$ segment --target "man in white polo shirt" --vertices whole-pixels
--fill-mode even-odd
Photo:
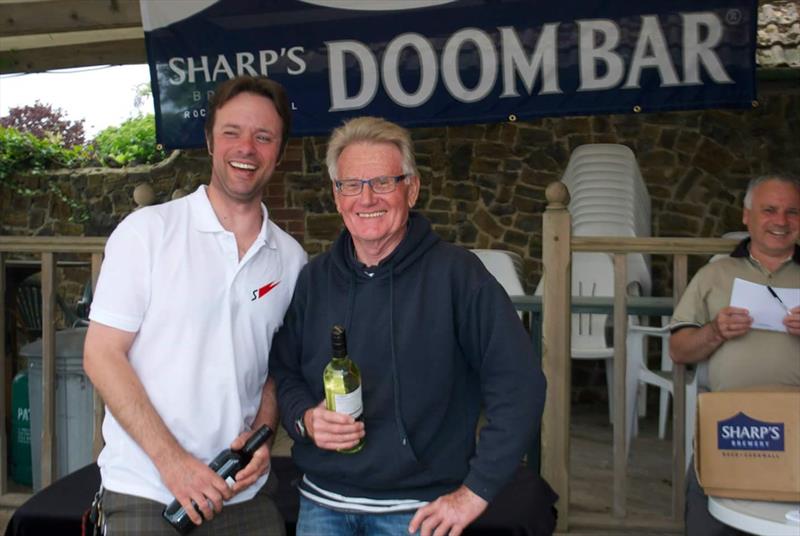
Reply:
[[[308,258],[298,243],[269,220],[267,210],[261,202],[263,191],[282,155],[290,127],[290,106],[282,86],[265,78],[242,76],[220,84],[209,104],[206,134],[212,165],[210,184],[183,198],[137,211],[121,222],[108,241],[90,317],[84,356],[84,368],[108,406],[102,430],[106,444],[98,459],[103,481],[102,506],[106,534],[175,534],[174,529],[160,517],[165,504],[177,498],[198,528],[195,534],[284,534],[283,522],[273,502],[262,489],[269,475],[269,450],[262,446],[231,487],[206,465],[224,448],[240,448],[252,431],[265,423],[275,430],[278,420],[273,382],[267,381],[269,352],[273,333],[279,328],[292,295],[297,275]]]

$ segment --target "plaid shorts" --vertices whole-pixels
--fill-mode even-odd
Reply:
[[[251,500],[227,506],[209,522],[205,522],[192,531],[192,535],[201,536],[255,535],[286,536],[286,531],[283,519],[275,503],[270,496],[277,490],[277,478],[273,471],[267,482]],[[103,490],[101,504],[103,516],[103,533],[107,536],[137,535],[150,536],[175,536],[178,532],[162,518],[163,504],[140,497]]]

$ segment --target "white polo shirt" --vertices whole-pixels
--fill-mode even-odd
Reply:
[[[208,200],[205,185],[190,195],[165,204],[140,209],[123,220],[110,236],[90,315],[92,321],[137,334],[128,357],[158,414],[184,448],[206,464],[252,423],[260,404],[262,389],[267,377],[269,352],[273,335],[281,325],[291,299],[298,274],[308,257],[295,240],[270,221],[264,205],[261,233],[240,262],[235,237],[221,226]],[[104,488],[167,503],[173,499],[148,456],[107,410],[102,428],[106,444],[98,459]],[[267,480],[265,475],[254,485],[235,496],[231,503],[249,500]]]

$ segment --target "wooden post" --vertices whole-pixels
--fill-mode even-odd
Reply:
[[[104,403],[96,387],[93,391],[93,420],[92,443],[92,450],[95,461],[104,445],[102,434],[102,426],[104,415]],[[91,257],[91,277],[92,295],[94,295],[103,257],[102,253],[93,253]]]
[[[8,357],[6,354],[6,310],[5,306],[6,286],[6,275],[4,254],[0,251],[0,366],[0,385],[2,385],[4,390],[6,385],[6,365]],[[8,448],[8,436],[6,432],[6,428],[4,425],[0,427],[0,494],[5,494],[7,490],[8,467],[6,463]],[[0,396],[0,422],[5,423],[8,410],[6,406],[6,399],[4,391]],[[12,415],[12,421],[16,416]]]
[[[55,292],[55,269],[54,254],[50,252],[42,253],[41,278],[42,308],[42,432],[41,453],[41,486],[45,487],[54,482],[56,457],[55,444],[55,336],[55,307],[56,303]]]
[[[685,452],[686,431],[685,426],[686,421],[685,376],[685,366],[681,364],[674,364],[672,373],[673,383],[673,486],[672,492],[673,514],[674,521],[683,522],[684,516],[685,494],[685,477],[686,457],[691,456],[691,452]],[[673,299],[676,306],[687,285],[687,271],[688,263],[686,254],[676,254],[673,258]]]
[[[627,311],[627,258],[625,253],[617,253],[613,255],[614,273],[614,308],[613,312],[614,328],[614,387],[613,398],[614,402],[613,423],[613,499],[612,512],[614,517],[622,518],[626,517],[626,484],[628,452],[626,430],[627,426],[626,417],[627,327],[628,318]]]
[[[555,182],[547,186],[545,194],[548,202],[543,218],[543,236],[542,255],[545,284],[543,293],[542,314],[543,321],[542,362],[543,370],[548,382],[546,401],[542,424],[542,475],[560,496],[556,506],[559,512],[557,530],[563,532],[568,529],[569,509],[569,432],[570,428],[571,358],[570,308],[571,294],[571,222],[567,207],[569,200],[568,190],[563,183]]]

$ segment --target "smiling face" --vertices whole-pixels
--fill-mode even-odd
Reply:
[[[411,177],[397,183],[396,190],[385,194],[376,194],[366,183],[359,195],[345,196],[333,190],[336,207],[353,239],[357,258],[371,267],[387,256],[399,245],[405,234],[409,211],[416,201],[419,193],[419,177]],[[392,143],[381,143],[356,142],[349,145],[343,150],[337,161],[337,179],[349,178],[366,179],[384,175],[395,176],[403,173],[401,151]]]
[[[212,174],[209,188],[214,190],[214,195],[220,195],[230,201],[242,203],[260,202],[264,187],[270,178],[280,158],[282,121],[272,101],[265,97],[251,93],[241,93],[228,101],[217,110],[212,133],[212,139],[208,141],[209,151],[212,155]]]
[[[750,254],[765,266],[771,262],[782,262],[792,254],[800,233],[800,192],[793,184],[775,180],[768,180],[755,187],[752,192],[751,208],[744,208],[743,221],[747,227],[751,237]]]

